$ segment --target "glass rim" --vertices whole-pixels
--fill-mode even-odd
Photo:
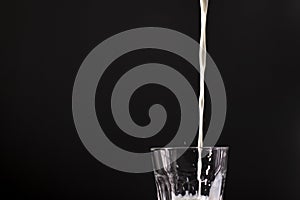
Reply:
[[[150,148],[151,151],[154,152],[152,151],[165,150],[178,150],[187,149],[185,150],[192,149],[192,150],[195,149],[211,150],[228,150],[229,148],[229,146],[219,146],[221,147],[215,146],[217,147],[212,146],[196,147],[185,147],[181,146],[183,147],[154,147]]]

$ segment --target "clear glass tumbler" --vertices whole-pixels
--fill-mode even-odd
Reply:
[[[179,147],[175,148],[152,148],[152,157],[154,169],[155,181],[156,183],[158,200],[223,200],[224,187],[226,175],[227,165],[228,147],[205,147],[201,148],[193,147],[185,148],[187,147]],[[201,183],[199,188],[199,179]]]

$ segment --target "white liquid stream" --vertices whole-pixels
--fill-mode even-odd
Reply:
[[[199,119],[199,130],[198,147],[202,147],[203,145],[203,123],[204,103],[204,82],[206,63],[206,21],[208,5],[208,0],[200,0],[201,18],[201,24],[200,43],[199,55],[200,71],[200,86],[199,105],[199,110],[200,114]]]
[[[205,97],[204,88],[204,82],[206,63],[206,23],[208,7],[208,0],[200,0],[201,20],[200,44],[199,54],[200,74],[200,84],[199,107],[199,129],[198,148],[203,147],[203,124],[204,104],[204,95]],[[183,196],[181,195],[177,196],[173,194],[172,196],[172,200],[219,200],[221,199],[222,175],[219,173],[215,178],[210,189],[209,196],[201,196],[201,172],[202,166],[201,155],[201,151],[199,151],[198,167],[197,176],[199,183],[198,194],[192,195],[187,193]]]
[[[206,24],[208,5],[208,0],[200,0],[200,7],[201,14],[200,16],[201,22],[200,43],[199,54],[200,74],[200,85],[199,106],[199,129],[198,148],[203,147],[203,125],[204,105],[204,95],[205,97],[204,90],[204,79],[205,75],[206,59]],[[197,177],[199,182],[199,194],[201,194],[201,171],[202,167],[201,158],[201,152],[199,152],[198,169]]]

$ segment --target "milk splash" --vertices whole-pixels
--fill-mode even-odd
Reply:
[[[186,193],[183,197],[182,195],[176,196],[173,193],[172,196],[172,200],[218,200],[222,199],[221,195],[222,181],[223,178],[220,172],[216,177],[211,187],[210,191],[209,196],[193,195]]]

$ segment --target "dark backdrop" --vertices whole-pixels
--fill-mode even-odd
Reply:
[[[94,47],[107,38],[115,34],[128,29],[147,26],[163,27],[177,30],[197,40],[199,36],[199,4],[197,0],[158,0],[144,1],[140,0],[114,1],[110,0],[84,1],[16,1],[9,5],[3,5],[1,15],[1,84],[1,164],[0,181],[2,185],[0,189],[1,195],[10,195],[4,199],[130,199],[154,200],[156,196],[153,174],[128,174],[116,171],[103,165],[91,156],[82,144],[76,132],[72,117],[71,100],[73,83],[78,69],[84,58]],[[225,126],[218,144],[231,146],[226,193],[226,200],[279,199],[298,199],[300,171],[300,106],[299,50],[300,44],[300,2],[296,0],[279,1],[269,0],[260,1],[224,0],[210,0],[207,34],[208,51],[216,63],[222,75],[226,87],[228,103],[228,112]],[[172,60],[175,55],[170,55],[160,59]],[[118,145],[126,149],[126,139]],[[130,64],[130,59],[123,59],[122,64]],[[161,54],[157,52],[149,52],[159,58]],[[193,80],[198,82],[198,77],[190,75]],[[147,58],[146,52],[139,59]]]

